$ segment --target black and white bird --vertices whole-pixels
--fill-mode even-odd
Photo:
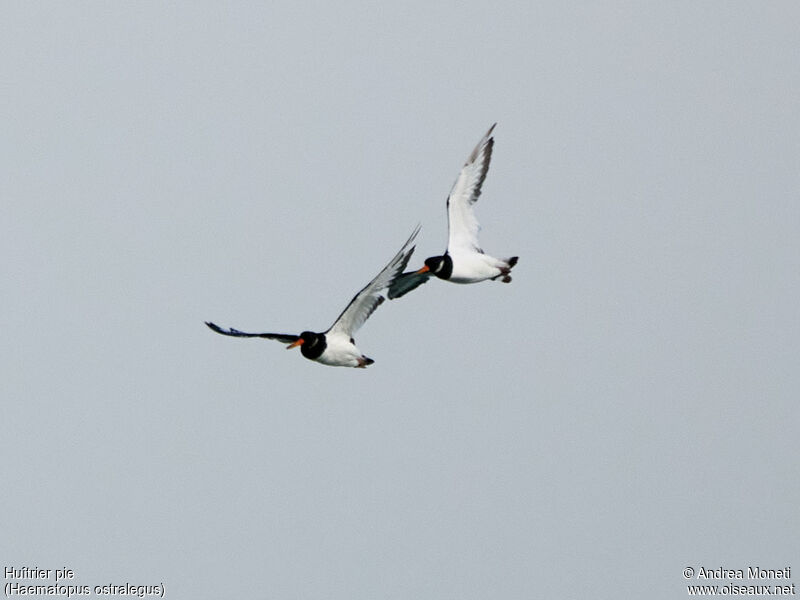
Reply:
[[[211,322],[205,322],[208,327],[219,334],[238,337],[258,337],[271,339],[288,344],[287,349],[299,346],[304,357],[330,366],[364,368],[375,361],[367,357],[356,347],[353,336],[375,310],[385,299],[381,292],[390,286],[394,280],[405,268],[414,250],[413,246],[409,247],[419,232],[418,225],[401,249],[373,280],[358,292],[329,329],[321,333],[304,331],[299,335],[272,333],[246,333],[233,328],[225,329]]]
[[[517,256],[501,259],[490,256],[481,249],[478,240],[479,224],[474,213],[474,205],[480,196],[483,183],[489,168],[494,142],[492,135],[496,122],[484,136],[469,156],[451,190],[447,202],[449,235],[447,248],[444,254],[427,258],[419,270],[405,273],[395,279],[389,289],[388,295],[390,299],[399,298],[424,283],[432,276],[455,283],[465,284],[498,279],[505,283],[511,282],[510,270],[519,261]]]

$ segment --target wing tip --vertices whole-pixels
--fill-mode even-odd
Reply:
[[[234,335],[240,332],[232,328],[227,329],[227,330],[219,326],[214,323],[209,321],[205,321],[206,326],[210,328],[214,332],[224,335]]]
[[[473,150],[464,164],[465,168],[475,163],[482,154],[485,155],[482,177],[484,178],[490,162],[494,143],[494,139],[491,135],[497,123],[494,123],[478,143]]]

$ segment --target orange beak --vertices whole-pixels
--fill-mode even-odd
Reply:
[[[290,349],[303,344],[304,340],[300,338],[286,347],[286,349]]]
[[[414,273],[419,274],[425,273],[431,270],[430,269],[427,265],[426,265],[425,265],[417,271]]]

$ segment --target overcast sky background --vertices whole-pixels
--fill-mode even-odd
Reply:
[[[4,2],[0,22],[2,129],[0,152],[2,315],[2,474],[0,557],[2,565],[74,568],[80,584],[164,583],[167,598],[431,599],[685,597],[684,566],[800,568],[799,412],[800,366],[800,9],[795,2],[411,3]],[[512,284],[450,285],[436,280],[377,311],[355,338],[375,363],[366,370],[324,368],[268,340],[239,340],[212,334],[202,321],[256,331],[324,330],[398,249],[418,221],[423,225],[412,265],[445,249],[447,193],[469,152],[495,120],[495,152],[477,212],[487,253],[520,256]]]

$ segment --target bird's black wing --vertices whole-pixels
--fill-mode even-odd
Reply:
[[[211,322],[204,322],[211,330],[223,335],[238,337],[258,337],[275,340],[284,343],[291,343],[297,341],[301,337],[297,335],[273,333],[251,333],[243,332],[233,328],[224,329]]]
[[[431,275],[428,273],[420,273],[412,271],[397,276],[393,281],[388,290],[388,299],[396,299],[401,297],[423,284],[427,282]]]

